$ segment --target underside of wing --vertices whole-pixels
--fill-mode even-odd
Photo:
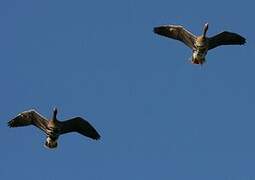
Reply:
[[[207,49],[212,49],[221,45],[240,45],[245,44],[246,40],[246,39],[238,34],[230,32],[225,31],[223,32],[218,34],[210,38],[209,39],[209,48]]]
[[[83,135],[96,140],[100,139],[100,135],[99,134],[96,130],[89,122],[84,119],[80,117],[76,117],[69,120],[61,122],[61,134],[72,132],[77,132]]]
[[[181,26],[175,25],[162,25],[164,26],[155,27],[154,29],[154,33],[170,38],[178,40],[184,43],[189,47],[192,49],[193,49],[196,37],[190,32]]]
[[[48,123],[47,119],[46,119],[37,112],[34,110],[28,110],[30,111],[25,111],[16,116],[16,117],[8,122],[8,126],[11,127],[19,127],[33,125],[39,128],[44,131],[46,131],[47,123]]]

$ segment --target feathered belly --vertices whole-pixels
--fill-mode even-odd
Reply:
[[[46,132],[47,136],[52,138],[53,139],[58,139],[59,135],[60,135],[60,131],[59,128],[47,128]]]
[[[203,64],[204,63],[207,52],[206,50],[201,51],[199,50],[194,50],[192,56],[192,62],[195,64]]]

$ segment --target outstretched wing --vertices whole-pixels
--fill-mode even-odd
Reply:
[[[96,140],[100,139],[100,135],[99,134],[96,130],[89,122],[84,119],[80,117],[76,117],[66,121],[60,122],[61,124],[61,128],[60,133],[62,134],[72,132],[77,132],[83,135]]]
[[[48,122],[46,118],[45,118],[37,112],[36,111],[32,109],[32,110],[25,111],[21,113],[13,119],[8,122],[8,126],[11,127],[20,127],[24,126],[33,125],[39,128],[45,132],[46,132]]]
[[[230,32],[225,31],[223,32],[222,32],[210,38],[209,39],[209,48],[207,49],[212,49],[218,46],[223,45],[241,45],[245,43],[246,41],[246,39],[238,34]]]
[[[193,49],[196,37],[195,35],[194,35],[183,27],[178,25],[162,25],[164,26],[155,27],[154,29],[154,33],[164,36],[174,39],[178,40],[184,43],[189,47],[192,49]]]

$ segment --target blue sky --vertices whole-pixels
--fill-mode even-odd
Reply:
[[[131,180],[150,180],[161,179],[184,180],[228,180],[255,179],[254,107],[255,103],[254,68],[255,64],[254,37],[255,27],[253,23],[254,1],[237,1],[230,3],[226,1],[179,1],[159,0],[155,1],[137,0],[120,1],[116,0],[101,1],[33,0],[1,0],[0,5],[0,57],[1,61],[0,72],[1,91],[0,96],[1,117],[0,126],[1,147],[0,152],[0,179],[52,180],[56,179]],[[51,117],[54,106],[59,108],[59,119],[64,120],[74,116],[86,117],[98,130],[102,136],[101,140],[96,142],[76,134],[70,134],[60,137],[58,149],[52,151],[44,148],[45,135],[33,127],[10,129],[6,126],[6,122],[22,111],[35,108],[46,117]],[[224,30],[236,32],[246,37],[248,43],[244,46],[221,47],[210,51],[207,56],[207,62],[203,67],[187,63],[192,52],[180,42],[155,35],[152,31],[153,27],[163,24],[181,24],[195,34],[201,34],[203,25],[209,21],[209,37]]]

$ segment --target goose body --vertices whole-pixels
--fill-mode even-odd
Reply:
[[[45,133],[47,137],[45,142],[45,146],[49,148],[56,148],[58,144],[57,141],[60,135],[71,132],[76,132],[80,133],[80,134],[95,140],[101,139],[99,134],[96,130],[89,122],[84,119],[80,117],[71,118],[71,119],[65,121],[61,121],[57,120],[57,110],[58,109],[54,108],[53,113],[53,117],[49,120],[44,117],[37,112],[37,111],[33,109],[26,111],[22,112],[19,114],[13,119],[8,122],[8,126],[11,127],[18,127],[32,125],[40,129]]]
[[[182,42],[190,48],[192,49],[192,53],[191,62],[194,64],[202,64],[205,62],[205,58],[208,51],[209,50],[217,47],[223,45],[241,45],[245,43],[246,42],[245,38],[241,36],[238,34],[226,31],[220,33],[212,37],[207,37],[206,34],[208,30],[208,24],[207,22],[204,26],[203,34],[200,36],[196,36],[187,30],[182,26],[176,25],[165,25],[157,27],[154,28],[154,33],[174,39],[178,40]]]

